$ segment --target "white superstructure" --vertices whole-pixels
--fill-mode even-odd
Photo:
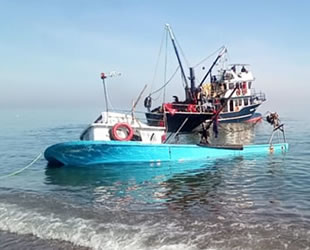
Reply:
[[[117,140],[128,140],[139,141],[149,143],[162,143],[165,138],[165,127],[156,127],[147,125],[143,123],[138,119],[130,114],[126,114],[114,112],[102,112],[100,116],[81,133],[80,139],[83,140],[104,141]]]

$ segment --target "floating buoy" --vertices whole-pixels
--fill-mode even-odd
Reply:
[[[132,128],[129,124],[125,123],[116,123],[112,128],[111,132],[111,136],[114,140],[123,141],[130,141],[133,137],[134,132]],[[126,136],[124,138],[122,135],[122,134]]]

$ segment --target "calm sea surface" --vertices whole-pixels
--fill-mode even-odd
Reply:
[[[35,164],[18,175],[0,179],[0,249],[205,249],[308,249],[310,245],[310,139],[310,124],[304,121],[287,116],[282,118],[290,145],[289,152],[285,154],[245,158],[221,159],[205,162],[154,165],[122,166],[87,168],[47,168],[47,163],[42,156]],[[1,119],[0,130],[0,176],[4,176],[26,166],[47,147],[54,143],[77,139],[86,125],[96,118],[96,112],[81,110],[12,110],[0,110]],[[238,125],[226,126],[221,129],[218,141],[232,143],[267,143],[272,128],[264,122],[254,126],[248,125]],[[195,141],[194,137],[180,138],[189,142]]]

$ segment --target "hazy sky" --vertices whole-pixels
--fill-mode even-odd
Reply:
[[[170,23],[190,65],[194,65],[224,44],[228,49],[230,62],[235,63],[247,63],[252,65],[252,70],[256,78],[253,87],[266,93],[268,101],[262,106],[261,110],[300,110],[300,104],[308,106],[310,102],[308,75],[310,71],[310,3],[306,1],[199,1],[164,0],[148,1],[137,0],[111,1],[48,0],[44,1],[0,0],[0,107],[56,107],[103,106],[103,92],[100,72],[121,71],[122,76],[108,80],[109,93],[113,105],[118,108],[129,107],[145,84],[151,86],[165,23]],[[171,51],[168,60],[170,74],[175,69],[176,61]],[[163,73],[159,73],[156,78],[158,81],[153,88],[162,84]],[[179,93],[183,94],[182,87],[177,83],[172,87]],[[207,68],[213,61],[209,60],[204,64]],[[203,74],[197,71],[198,78]]]

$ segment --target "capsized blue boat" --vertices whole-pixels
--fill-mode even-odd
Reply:
[[[242,156],[252,156],[258,154],[271,154],[285,152],[288,150],[288,143],[252,145],[241,146],[243,145],[219,146],[213,146],[201,144],[154,144],[132,141],[73,141],[53,145],[47,148],[44,153],[46,160],[53,164],[80,166],[100,164],[126,164],[172,162],[195,161],[205,161],[209,159]]]

